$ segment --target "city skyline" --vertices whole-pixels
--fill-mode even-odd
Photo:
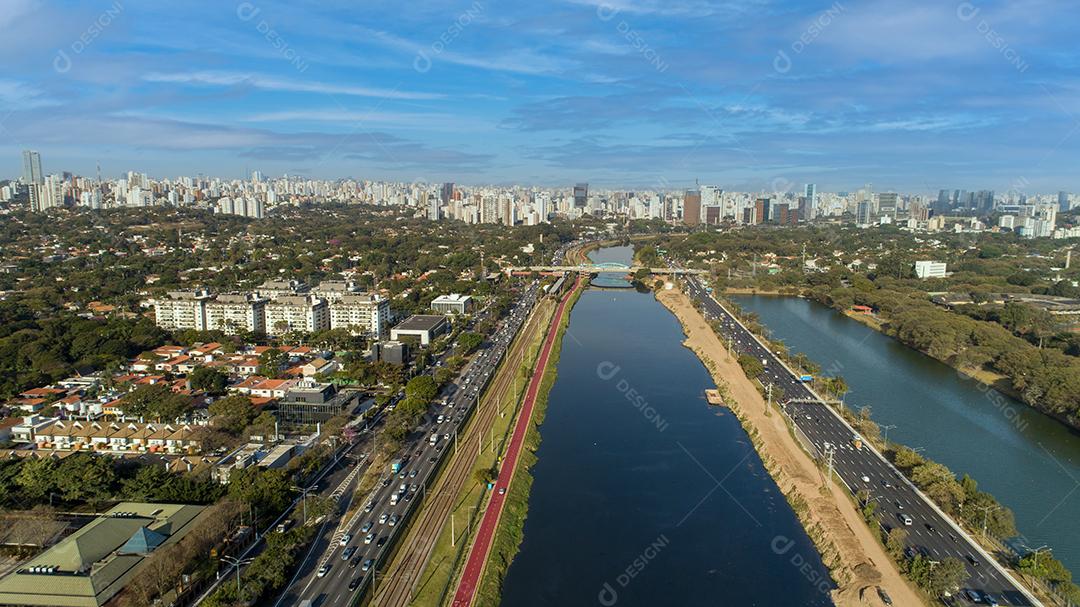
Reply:
[[[16,159],[24,148],[41,152],[47,173],[66,171],[92,176],[99,162],[106,176],[135,170],[161,177],[198,173],[245,178],[252,170],[322,179],[353,178],[378,180],[566,186],[586,181],[598,188],[685,189],[696,179],[747,191],[816,183],[820,191],[845,191],[871,181],[877,190],[935,195],[942,187],[1040,193],[1080,190],[1080,178],[1069,165],[1078,150],[1076,55],[1066,40],[1078,9],[1063,2],[1040,3],[1038,9],[1014,3],[918,3],[899,14],[883,3],[850,4],[666,2],[572,0],[539,7],[461,3],[366,7],[362,16],[346,7],[295,8],[284,2],[196,3],[167,9],[133,5],[16,0],[0,11],[0,46],[9,66],[0,82],[0,152],[10,159],[1,175],[14,178],[23,173]]]

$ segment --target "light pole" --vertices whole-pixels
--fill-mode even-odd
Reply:
[[[888,440],[887,438],[888,430],[893,429],[897,427],[896,425],[881,425],[880,428],[884,430],[883,437],[884,446],[884,450],[888,451]]]
[[[304,488],[294,485],[292,489],[300,492],[302,497],[303,524],[306,524],[307,520],[306,505],[306,498],[308,494],[312,491],[311,487]]]
[[[993,504],[988,504],[990,505],[979,507],[984,513],[984,516],[982,534],[985,541],[987,531],[988,521],[988,513],[992,510],[1000,509],[1000,506]]]
[[[224,556],[219,559],[231,565],[236,568],[237,590],[237,596],[239,599],[241,592],[241,585],[240,570],[241,566],[249,564],[253,562],[254,558],[248,558],[244,559],[228,556]]]

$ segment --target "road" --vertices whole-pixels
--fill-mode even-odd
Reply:
[[[296,578],[275,605],[297,605],[304,600],[311,600],[314,607],[343,606],[351,604],[356,593],[377,582],[378,571],[391,554],[408,517],[421,502],[447,449],[455,448],[458,431],[472,413],[481,393],[505,355],[511,341],[518,332],[538,299],[540,286],[534,281],[523,290],[506,317],[457,378],[441,391],[433,410],[410,436],[400,455],[400,471],[394,475],[388,469],[384,478],[364,500],[364,507],[335,528],[326,542],[312,550],[312,558],[306,559]]]
[[[532,411],[542,382],[545,369],[556,337],[560,329],[561,321],[568,300],[581,283],[579,276],[573,287],[563,296],[552,320],[524,399],[521,412],[501,466],[500,475],[490,496],[488,504],[480,524],[453,601],[454,607],[467,607],[473,600],[485,564],[488,558],[493,539],[506,497],[506,492],[512,480],[530,423]]]
[[[980,593],[989,593],[1000,605],[1042,605],[971,538],[935,506],[897,469],[876,450],[866,444],[858,450],[852,445],[857,433],[772,352],[768,349],[707,292],[701,280],[695,277],[686,281],[688,295],[702,304],[706,319],[720,322],[722,339],[729,341],[736,354],[746,354],[762,361],[765,369],[759,378],[763,384],[773,384],[772,397],[783,405],[787,415],[811,442],[819,457],[827,461],[827,451],[832,451],[834,470],[853,495],[865,489],[877,503],[885,530],[898,526],[908,530],[907,547],[937,561],[947,557],[954,557],[964,562],[970,577],[965,588]],[[953,597],[954,604],[971,604],[966,597]],[[910,518],[910,524],[905,524],[904,515]],[[988,604],[984,596],[978,604]]]

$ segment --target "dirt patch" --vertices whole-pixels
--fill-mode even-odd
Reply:
[[[731,409],[750,435],[767,469],[792,504],[808,534],[817,546],[838,587],[832,594],[833,602],[840,607],[883,605],[876,590],[879,585],[892,597],[894,605],[924,605],[923,596],[903,578],[842,488],[835,483],[824,484],[824,476],[807,453],[798,445],[779,412],[774,410],[767,416],[765,401],[706,321],[680,290],[658,292],[657,299],[680,320],[687,337],[683,344],[696,353],[717,383],[726,382],[730,392]]]

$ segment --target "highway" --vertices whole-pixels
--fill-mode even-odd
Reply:
[[[351,605],[355,594],[378,582],[377,574],[392,553],[394,546],[414,509],[422,502],[426,489],[435,479],[435,473],[446,451],[455,448],[458,431],[471,415],[481,393],[505,355],[510,343],[522,326],[538,299],[540,286],[534,281],[523,290],[507,316],[462,371],[458,378],[441,391],[432,410],[410,436],[399,457],[401,462],[400,471],[393,475],[388,468],[386,475],[371,493],[363,498],[363,507],[337,527],[323,549],[314,550],[313,555],[302,564],[297,578],[274,605],[298,605],[307,600],[314,607]]]
[[[749,355],[763,362],[765,369],[759,378],[763,384],[772,384],[772,398],[783,405],[784,411],[809,440],[823,461],[827,461],[827,452],[832,450],[834,470],[853,495],[864,489],[877,501],[883,527],[887,530],[899,526],[908,531],[908,550],[920,552],[932,560],[954,557],[964,562],[970,576],[959,595],[945,600],[955,605],[995,604],[984,595],[988,592],[999,605],[1041,605],[963,531],[926,498],[908,479],[876,450],[864,442],[862,449],[856,449],[853,442],[857,434],[832,407],[825,403],[731,314],[711,296],[699,278],[691,277],[686,282],[688,295],[702,304],[706,319],[719,322],[722,327],[722,340],[729,341],[735,353]],[[978,603],[968,599],[964,590],[973,590],[979,597]],[[910,525],[903,521],[905,515],[911,519]]]

